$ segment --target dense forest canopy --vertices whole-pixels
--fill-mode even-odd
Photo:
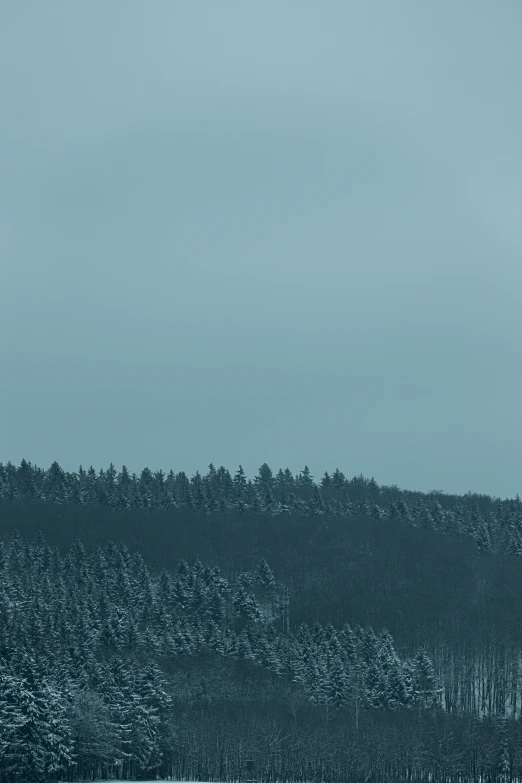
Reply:
[[[0,500],[79,505],[124,510],[191,510],[209,514],[235,511],[276,515],[292,513],[333,517],[345,517],[360,513],[379,519],[398,519],[414,526],[448,534],[463,534],[473,537],[480,549],[522,555],[522,502],[519,497],[503,500],[482,494],[448,495],[438,490],[428,493],[400,490],[395,486],[379,486],[375,480],[360,475],[348,480],[338,468],[330,475],[327,471],[317,483],[306,465],[295,477],[288,468],[275,472],[264,462],[253,480],[248,480],[241,465],[234,474],[222,466],[217,469],[210,463],[206,476],[197,472],[190,478],[182,471],[165,473],[144,468],[139,475],[129,472],[124,465],[119,472],[111,462],[107,470],[81,467],[75,472],[64,471],[56,461],[46,471],[22,459],[20,466],[0,463]]]
[[[402,491],[359,476],[349,480],[338,470],[316,482],[307,467],[298,475],[263,464],[255,478],[210,465],[206,475],[143,470],[139,476],[122,469],[64,471],[55,461],[46,471],[23,460],[20,466],[0,465],[0,781],[81,780],[104,776],[130,779],[174,776],[180,779],[357,781],[400,779],[473,780],[522,778],[522,625],[520,621],[522,502],[479,495],[453,496]]]

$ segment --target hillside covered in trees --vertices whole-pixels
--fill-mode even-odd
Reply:
[[[208,780],[369,781],[375,780],[508,781],[522,779],[522,609],[522,504],[520,499],[500,500],[481,495],[454,496],[398,490],[360,476],[349,480],[338,470],[316,482],[307,467],[298,475],[263,464],[254,479],[210,465],[206,476],[144,471],[138,476],[122,469],[64,471],[56,462],[46,471],[23,460],[20,466],[0,465],[0,781],[167,778]]]

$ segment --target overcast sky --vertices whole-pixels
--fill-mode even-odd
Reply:
[[[481,492],[503,497],[522,493],[522,9],[521,0],[338,0],[183,0],[5,0],[0,3],[0,323],[2,338],[0,409],[4,418],[0,462],[27,460],[46,468],[55,459],[68,471],[91,465],[206,472],[209,462],[254,475],[262,462],[297,472],[307,464],[316,478],[336,468],[409,489]]]

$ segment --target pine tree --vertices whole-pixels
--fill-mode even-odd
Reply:
[[[249,507],[252,513],[259,514],[263,512],[263,506],[260,498],[256,490],[252,486],[252,490],[250,494],[249,501]]]
[[[192,479],[196,479],[192,485],[191,492],[194,508],[199,511],[206,511],[207,507],[207,498],[205,490],[202,481],[195,478],[200,474],[196,474]]]
[[[369,509],[369,513],[370,517],[376,521],[381,520],[384,516],[384,511],[377,503],[372,503]]]
[[[120,501],[120,494],[118,490],[117,477],[118,479],[118,473],[113,463],[111,462],[104,476],[104,488],[107,505],[111,508],[117,508]]]
[[[104,701],[109,707],[112,738],[115,748],[115,758],[120,765],[130,761],[133,755],[133,686],[131,673],[121,658],[116,655],[109,659],[108,664],[102,668],[100,679],[100,686],[98,690],[104,694]]]
[[[261,489],[270,488],[268,489],[273,490],[274,486],[274,480],[273,473],[271,469],[267,463],[263,463],[259,469],[258,474],[254,479],[254,484]]]
[[[275,501],[271,487],[267,484],[264,484],[261,493],[262,491],[261,507],[264,513],[271,514],[275,511],[276,508]]]
[[[365,698],[368,704],[375,708],[382,708],[388,705],[386,704],[388,689],[388,684],[384,673],[380,666],[377,657],[368,666],[366,674],[365,693]]]
[[[339,709],[346,707],[349,700],[349,680],[341,657],[338,655],[333,657],[329,669],[328,698],[329,702]]]
[[[217,472],[215,466],[211,462],[208,467],[208,473],[204,478],[204,482],[209,485],[214,489],[216,484],[216,480]]]
[[[285,515],[289,513],[290,509],[290,502],[286,492],[286,489],[283,487],[280,498],[279,507],[279,514]]]
[[[344,488],[346,481],[344,474],[336,468],[332,477],[332,487],[336,490],[340,491]]]
[[[328,705],[329,691],[330,684],[329,681],[329,675],[325,658],[320,652],[318,656],[310,658],[308,665],[307,679],[309,684],[308,689],[308,695],[311,702],[316,705]]]
[[[398,504],[396,501],[392,501],[389,508],[388,513],[388,515],[389,519],[394,520],[399,518]]]
[[[245,629],[243,629],[241,633],[236,637],[236,641],[232,653],[233,657],[237,660],[243,660],[253,662],[255,660],[251,645]]]
[[[204,510],[207,515],[216,514],[219,510],[219,503],[217,495],[214,492],[211,486],[207,485],[204,492],[205,495]]]
[[[394,658],[390,663],[387,679],[387,684],[386,703],[392,710],[404,705],[408,705],[411,701],[411,692],[408,687],[409,683],[405,678],[402,666],[398,659]]]
[[[289,662],[291,673],[291,677],[292,681],[304,687],[307,685],[307,662],[308,658],[302,646],[298,644],[294,644],[291,648],[289,658]]]
[[[313,513],[319,515],[323,515],[325,511],[325,507],[324,500],[321,490],[316,486],[314,486],[314,494],[311,503],[311,508]]]
[[[311,475],[309,467],[306,464],[304,468],[300,473],[298,477],[298,486],[303,487],[308,487],[313,488],[313,476]]]
[[[266,559],[262,559],[259,563],[256,569],[255,576],[256,580],[260,586],[267,590],[275,586],[275,578],[273,573]]]
[[[423,504],[418,520],[419,526],[427,530],[431,530],[434,529],[434,522],[430,508],[427,505]]]
[[[476,538],[478,537],[479,531],[482,526],[484,521],[478,505],[476,502],[474,502],[469,517],[468,524],[468,528],[467,532]]]
[[[289,507],[290,511],[294,513],[300,514],[305,513],[305,503],[298,497],[292,492],[291,492],[288,499]]]
[[[144,671],[137,671],[136,664],[132,673],[132,688],[130,695],[132,709],[130,713],[131,727],[130,737],[132,752],[136,773],[140,776],[157,772],[161,764],[162,759],[161,736],[161,703],[158,697],[157,679],[158,675],[157,667],[152,664]]]
[[[404,499],[400,498],[396,504],[397,515],[400,520],[408,524],[410,524],[412,520],[412,515],[409,508]]]
[[[469,525],[469,521],[467,512],[465,508],[462,503],[458,503],[454,508],[455,528],[458,533],[462,534],[466,534],[468,530]]]
[[[247,482],[245,472],[240,464],[238,470],[234,476],[233,481],[236,500],[243,500],[246,488]]]
[[[323,491],[328,488],[329,488],[332,482],[332,480],[328,472],[325,472],[321,480],[321,488]]]
[[[295,487],[296,483],[296,481],[293,475],[288,467],[284,470],[285,483],[285,487],[290,490]]]
[[[491,549],[491,541],[489,531],[487,525],[483,519],[479,524],[479,526],[475,534],[475,539],[478,547],[481,552],[490,551]]]
[[[19,497],[19,493],[15,485],[16,469],[14,465],[9,461],[4,467],[0,462],[0,500],[11,502],[15,502]]]
[[[151,471],[147,468],[144,468],[141,473],[138,484],[138,502],[141,509],[148,511],[153,508],[153,479]]]
[[[439,532],[444,532],[446,529],[446,523],[447,523],[445,510],[442,507],[439,501],[435,498],[430,501],[428,506],[433,524],[434,529]]]
[[[507,549],[508,553],[514,555],[518,557],[522,557],[522,535],[517,528],[513,528],[509,530],[508,536],[508,540]]]
[[[401,703],[408,708],[412,706],[415,697],[414,690],[414,681],[413,666],[411,661],[403,661],[401,664],[401,688],[403,689],[404,699]]]
[[[369,667],[377,659],[378,653],[378,640],[373,628],[370,627],[363,630],[361,628],[361,637],[360,654],[365,664]]]
[[[287,486],[287,479],[285,473],[280,467],[275,478],[275,485],[276,489],[280,495],[286,490]]]
[[[412,671],[413,677],[413,688],[414,698],[422,707],[429,708],[435,705],[437,693],[437,684],[432,661],[431,660],[424,649],[420,649],[414,658]]]
[[[36,488],[34,477],[34,473],[32,465],[23,458],[16,474],[17,485],[20,497],[27,501],[32,502],[37,499]]]
[[[253,597],[247,593],[243,585],[239,584],[233,599],[233,605],[239,620],[242,621],[241,626],[244,622],[248,623],[257,622],[261,621],[261,613]]]
[[[75,759],[78,768],[79,778],[92,767],[93,763],[109,765],[119,755],[118,740],[116,729],[111,718],[109,707],[105,702],[101,694],[94,691],[90,686],[75,690],[68,717],[74,743]]]
[[[58,504],[64,504],[66,497],[66,480],[65,473],[58,463],[59,462],[54,461],[47,472],[45,477],[44,486],[44,495],[47,502]]]
[[[69,724],[67,720],[67,708],[59,692],[47,681],[43,679],[32,655],[24,653],[19,664],[19,673],[10,675],[0,670],[0,725],[3,729],[0,744],[2,751],[3,772],[14,775],[15,779],[28,782],[51,778],[57,774],[65,771],[72,760],[73,747]]]

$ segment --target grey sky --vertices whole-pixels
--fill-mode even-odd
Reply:
[[[211,462],[254,475],[261,462],[298,471],[307,463],[316,477],[338,466],[348,477],[358,473],[409,489],[483,492],[505,497],[522,491],[522,100],[522,4],[516,0],[315,2],[220,0],[62,0],[0,2],[0,232],[2,360],[1,409],[6,416],[0,461],[27,459],[46,468],[55,458],[68,470],[84,465],[201,471]]]

